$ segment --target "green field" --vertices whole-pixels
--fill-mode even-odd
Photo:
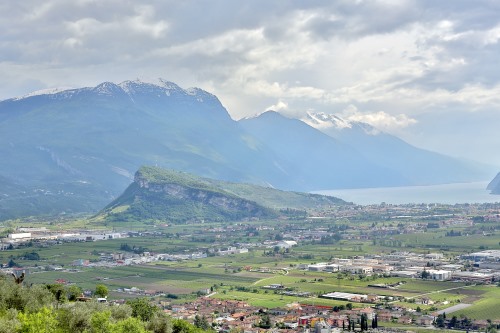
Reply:
[[[265,307],[283,307],[291,303],[318,304],[332,306],[344,304],[348,302],[317,298],[324,293],[341,292],[381,295],[380,302],[430,312],[442,309],[461,303],[469,303],[473,305],[454,314],[480,319],[500,319],[500,287],[470,286],[461,283],[387,277],[369,277],[322,272],[315,272],[296,269],[297,265],[331,261],[333,257],[346,258],[402,251],[410,251],[422,254],[430,252],[442,252],[447,258],[453,258],[461,253],[479,250],[479,246],[495,249],[499,248],[500,235],[485,236],[481,233],[473,233],[469,236],[448,237],[444,235],[449,229],[441,228],[424,233],[398,234],[378,238],[374,241],[360,237],[371,230],[372,223],[397,225],[406,221],[377,220],[377,217],[356,217],[351,221],[344,219],[246,221],[241,223],[206,223],[160,226],[148,226],[146,231],[160,232],[161,236],[151,235],[93,242],[65,243],[42,248],[35,242],[28,247],[0,252],[0,262],[5,264],[12,260],[19,265],[34,267],[26,279],[26,283],[53,283],[60,278],[89,290],[102,283],[109,287],[112,298],[135,297],[116,290],[135,287],[144,290],[155,290],[180,297],[174,302],[183,302],[193,299],[200,290],[213,289],[217,292],[212,297],[244,300],[253,305]],[[87,259],[96,264],[101,256],[121,252],[122,245],[157,253],[183,254],[238,245],[242,243],[259,244],[243,255],[213,256],[197,260],[161,261],[141,265],[112,267],[75,267],[70,265],[77,259]],[[275,251],[265,241],[276,240],[286,234],[299,234],[303,230],[336,230],[339,225],[348,226],[353,239],[343,239],[330,243],[322,243],[318,240],[303,240],[289,251]],[[309,292],[311,297],[283,296],[261,287],[271,284],[281,284],[295,292]],[[39,224],[60,230],[67,226],[81,226],[82,219],[60,223],[44,221]],[[369,285],[376,284],[393,284],[399,282],[405,282],[395,288],[377,288]],[[42,260],[23,260],[23,254],[36,252]],[[423,305],[415,302],[424,295],[436,303],[432,305]],[[493,224],[486,224],[476,227],[488,230],[495,229]],[[142,228],[132,223],[118,226],[122,229],[127,227]],[[462,226],[453,229],[465,233],[468,229]],[[5,224],[11,229],[15,227],[17,222],[9,222]],[[372,306],[369,304],[352,304],[356,306]],[[262,268],[266,273],[258,272]]]
[[[475,287],[474,289],[483,292],[480,299],[474,302],[473,305],[463,310],[452,313],[460,318],[460,315],[464,315],[468,317],[479,319],[487,319],[496,320],[500,319],[500,287],[494,286]]]

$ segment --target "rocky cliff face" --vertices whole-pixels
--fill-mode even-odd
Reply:
[[[188,221],[222,221],[239,220],[247,218],[275,217],[276,213],[274,210],[264,207],[254,202],[230,193],[199,177],[189,174],[153,167],[143,167],[135,174],[134,181],[123,194],[106,208],[105,212],[112,221],[149,220],[156,221],[160,220],[175,223],[182,223]],[[112,213],[117,210],[120,213]],[[121,207],[126,209],[115,209]]]
[[[156,193],[165,195],[169,197],[184,200],[193,201],[225,210],[234,212],[239,211],[245,211],[259,216],[263,215],[262,208],[257,204],[248,200],[236,197],[228,193],[222,193],[218,191],[208,189],[204,190],[173,183],[153,183],[146,179],[139,173],[135,176],[135,181],[141,189]]]

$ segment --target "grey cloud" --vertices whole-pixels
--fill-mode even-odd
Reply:
[[[500,4],[497,0],[457,1],[409,0],[264,1],[201,0],[195,1],[154,0],[146,2],[128,0],[44,0],[0,1],[0,12],[9,14],[0,16],[0,100],[46,87],[95,85],[104,81],[121,81],[143,76],[164,77],[185,86],[199,86],[216,94],[236,118],[260,112],[281,100],[288,104],[288,112],[295,114],[311,109],[327,112],[340,112],[350,105],[355,105],[360,113],[398,115],[404,112],[411,117],[433,109],[437,110],[477,108],[481,102],[492,108],[497,106],[491,100],[500,86],[500,68],[497,64],[500,41],[487,33],[499,25]],[[478,91],[472,103],[468,98],[475,90],[463,92],[471,85]],[[439,28],[444,21],[449,27]]]
[[[318,11],[318,15],[312,18],[308,24],[311,33],[319,37],[327,39],[334,37],[341,38],[357,38],[368,35],[389,33],[407,26],[417,21],[420,16],[422,9],[417,6],[413,1],[403,1],[392,3],[388,3],[381,1],[339,1],[333,3],[330,7],[325,10]]]

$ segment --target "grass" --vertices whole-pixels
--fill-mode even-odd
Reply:
[[[500,287],[495,286],[484,286],[474,288],[484,292],[479,300],[473,303],[473,305],[465,309],[458,311],[452,314],[457,316],[464,315],[470,318],[483,319],[500,320]]]
[[[475,250],[479,250],[479,245],[491,249],[500,249],[500,235],[485,236],[481,234],[477,234],[466,236],[444,237],[445,231],[438,231],[435,233],[415,234],[401,235],[395,236],[395,238],[402,241],[406,244],[426,248],[447,248],[451,250],[470,251]]]
[[[232,291],[225,289],[226,293],[220,292],[213,296],[213,297],[221,299],[232,299],[244,301],[254,306],[260,306],[269,308],[284,307],[288,304],[296,303],[305,304],[324,305],[329,306],[344,305],[350,302],[315,298],[309,298],[290,296],[281,295],[270,292],[266,294],[262,290],[257,293],[250,292]],[[354,307],[364,307],[367,305],[365,304],[352,303]]]

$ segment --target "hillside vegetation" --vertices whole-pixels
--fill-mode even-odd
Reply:
[[[14,283],[11,277],[0,275],[0,332],[76,333],[90,332],[123,333],[201,333],[205,331],[185,321],[168,317],[161,310],[144,299],[129,300],[126,304],[111,306],[92,300],[88,302],[75,302],[78,293],[82,289],[75,285],[65,287],[59,284],[54,284],[23,286]]]
[[[345,202],[337,198],[296,192],[286,192],[254,185],[231,183],[217,180],[202,178],[191,174],[157,167],[143,166],[135,174],[134,181],[125,191],[122,195],[115,200],[102,211],[98,218],[113,222],[128,221],[140,221],[145,222],[166,221],[174,223],[183,223],[191,221],[230,221],[254,218],[274,218],[278,216],[280,208],[303,214],[304,209],[322,206],[344,204]]]

